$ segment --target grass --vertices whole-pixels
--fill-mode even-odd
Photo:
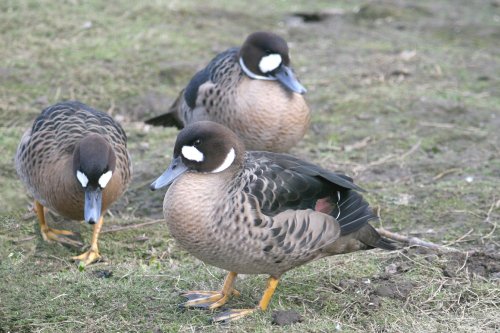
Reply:
[[[316,1],[238,2],[218,0],[201,5],[195,1],[108,2],[96,1],[23,1],[2,1],[0,9],[0,57],[0,289],[0,332],[185,332],[189,331],[296,332],[403,332],[491,332],[499,330],[498,306],[500,298],[498,250],[500,239],[497,227],[500,216],[498,200],[500,101],[500,48],[498,44],[498,8],[491,2],[421,1],[416,7],[411,1]],[[227,326],[210,324],[211,312],[178,309],[182,290],[220,288],[225,272],[203,264],[178,247],[163,222],[136,228],[115,229],[162,219],[162,193],[151,193],[146,186],[166,168],[177,130],[150,128],[141,121],[167,108],[195,71],[203,66],[218,52],[242,42],[248,33],[257,30],[273,30],[289,40],[295,70],[308,90],[307,99],[313,111],[312,127],[292,153],[332,169],[346,171],[368,190],[367,199],[380,210],[383,227],[457,248],[469,254],[448,254],[413,248],[391,252],[373,251],[323,259],[286,273],[267,311]],[[134,179],[127,193],[110,210],[99,245],[106,260],[81,270],[68,259],[81,250],[42,242],[34,215],[28,211],[30,201],[14,170],[13,157],[21,135],[44,106],[65,99],[77,99],[109,113],[121,121],[129,137],[129,147],[134,163]],[[265,276],[242,276],[236,283],[243,296],[231,300],[228,306],[249,307],[257,303],[265,284]],[[271,324],[273,310],[293,310],[303,316],[302,322],[282,327]],[[51,216],[48,223],[80,232],[86,245],[90,241],[91,227]],[[305,23],[290,16],[294,13],[325,12],[321,21]],[[403,51],[416,51],[410,58],[403,57]]]

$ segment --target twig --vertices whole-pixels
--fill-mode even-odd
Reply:
[[[459,168],[452,168],[444,171],[433,177],[433,180],[436,181],[448,175],[449,174],[462,170]]]
[[[121,227],[116,227],[108,229],[101,231],[101,234],[106,233],[108,233],[120,231],[131,229],[137,229],[142,227],[160,223],[165,222],[165,220],[163,219],[158,219],[160,220],[156,220],[142,223],[136,224],[132,224]]]
[[[32,240],[37,237],[35,236],[37,235],[34,235],[30,236],[23,238],[15,240],[13,240],[13,243],[17,244],[20,243]]]
[[[409,150],[400,156],[395,159],[397,160],[403,160],[408,156],[412,154],[420,147],[422,140],[419,140],[416,144],[412,146]]]
[[[411,236],[406,236],[389,231],[385,229],[380,229],[376,229],[380,235],[387,238],[401,242],[407,243],[410,245],[416,245],[425,247],[437,250],[449,252],[460,252],[459,250],[452,248],[447,247],[437,244],[419,239],[419,238]]]
[[[354,150],[363,148],[367,146],[368,144],[372,139],[369,135],[368,137],[366,137],[360,141],[356,142],[352,144],[343,146],[343,150],[347,152],[353,151]]]
[[[486,223],[491,223],[491,214],[494,209],[500,207],[500,200],[496,200],[498,201],[492,203],[487,213],[486,217],[484,221]],[[497,219],[495,219],[492,230],[486,235],[482,237],[482,239],[489,238],[492,236],[495,231],[497,227]]]
[[[469,252],[466,252],[465,255],[464,263],[463,264],[460,268],[456,270],[455,274],[459,274],[457,273],[459,272],[466,266],[469,256]]]
[[[383,164],[395,159],[393,154],[389,154],[389,155],[384,156],[375,161],[372,162],[366,165],[359,165],[353,168],[353,171],[356,173],[363,171],[371,167]]]
[[[491,214],[494,208],[499,208],[500,206],[500,200],[497,200],[492,203],[487,213],[486,217],[484,221],[485,223],[489,223],[491,222],[490,219]]]
[[[474,230],[472,227],[469,231],[457,239],[448,243],[447,245],[446,243],[447,246],[461,242],[462,240],[471,234]]]
[[[421,140],[419,140],[416,144],[411,147],[408,151],[403,154],[399,155],[396,155],[390,154],[370,163],[366,165],[359,165],[358,167],[354,167],[353,170],[356,173],[363,171],[371,167],[376,166],[390,162],[401,161],[402,161],[407,157],[412,154],[419,148],[421,144]]]
[[[423,122],[418,123],[422,126],[428,127],[432,127],[446,129],[455,129],[461,131],[466,132],[480,136],[482,136],[486,135],[486,132],[480,129],[473,127],[460,127],[453,125],[455,124],[448,123],[444,123],[424,122]]]

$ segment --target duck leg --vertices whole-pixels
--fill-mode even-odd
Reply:
[[[89,250],[81,254],[82,255],[72,257],[73,260],[82,262],[84,265],[88,265],[99,260],[102,256],[99,254],[97,242],[99,234],[101,230],[103,223],[103,216],[101,216],[98,221],[94,226],[91,244],[91,246]]]
[[[66,235],[74,235],[74,233],[70,231],[51,228],[47,225],[45,217],[45,211],[46,209],[39,201],[35,200],[34,204],[37,215],[42,236],[45,241],[50,242],[55,241],[66,244],[76,246],[81,246],[81,243],[77,241],[63,236]]]
[[[265,311],[267,308],[272,297],[279,282],[279,279],[274,277],[270,276],[267,282],[267,286],[265,291],[257,307],[248,309],[231,309],[217,315],[213,318],[213,322],[225,322],[225,323],[239,319],[248,315],[258,310]]]
[[[236,278],[237,274],[236,272],[229,272],[225,279],[223,287],[221,291],[191,291],[181,294],[189,300],[184,303],[180,304],[181,307],[190,307],[210,309],[214,309],[220,307],[225,304],[231,295],[239,296],[239,292],[232,287]]]

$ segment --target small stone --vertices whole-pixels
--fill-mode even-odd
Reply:
[[[347,289],[355,284],[355,281],[351,279],[346,279],[348,280],[340,280],[339,282],[339,286],[343,289]]]
[[[113,272],[108,270],[98,270],[93,272],[93,275],[98,278],[109,278],[113,276]]]
[[[451,277],[449,278],[455,277],[456,274],[448,268],[444,268],[443,271],[443,275],[446,277]]]
[[[381,304],[381,300],[379,296],[373,295],[371,295],[369,299],[368,307],[375,308],[375,309],[380,308]]]
[[[392,263],[385,267],[385,273],[390,274],[396,274],[398,270],[398,266],[394,263]]]
[[[88,29],[92,28],[93,24],[92,21],[87,21],[82,24],[82,29]]]

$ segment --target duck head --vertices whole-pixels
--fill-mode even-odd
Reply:
[[[174,149],[173,158],[169,166],[165,172],[150,185],[152,191],[171,184],[177,178],[186,172],[207,173],[221,173],[227,170],[233,170],[242,164],[243,158],[244,146],[235,133],[224,126],[210,121],[201,121],[185,127],[178,135]]]
[[[239,64],[246,75],[253,79],[268,80],[278,80],[284,87],[293,92],[303,94],[307,91],[299,82],[295,76],[290,65],[290,59],[288,46],[285,40],[274,33],[264,32],[255,32],[248,37],[240,49],[239,58]]]
[[[116,156],[110,144],[101,136],[97,134],[92,134],[83,138],[75,148],[73,156],[73,162],[74,174],[78,182],[85,192],[84,217],[85,221],[90,224],[96,223],[100,218],[102,211],[102,192],[108,184],[114,172],[116,163]]]

